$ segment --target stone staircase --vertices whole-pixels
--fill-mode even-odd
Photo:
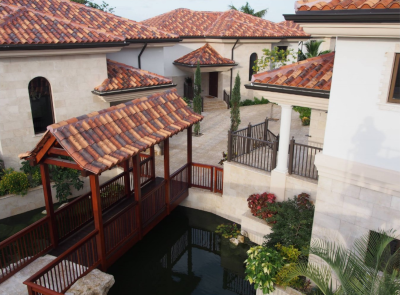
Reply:
[[[226,110],[227,108],[227,106],[225,102],[224,101],[217,98],[208,98],[204,97],[204,101],[203,110],[204,112],[208,112],[218,110]]]

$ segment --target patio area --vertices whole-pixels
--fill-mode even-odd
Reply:
[[[193,162],[201,163],[210,165],[219,166],[218,163],[222,158],[222,151],[227,152],[227,146],[228,130],[230,127],[230,110],[214,110],[216,111],[203,112],[204,119],[201,123],[201,133],[204,134],[199,137],[193,136]],[[259,105],[245,106],[240,108],[241,123],[238,129],[245,128],[250,122],[253,124],[264,122],[266,117],[270,117],[272,103],[265,105]],[[186,163],[187,159],[186,148],[186,134],[181,133],[170,138],[170,168],[173,172]],[[295,137],[297,143],[307,144],[309,131],[309,126],[302,126],[297,112],[292,111],[291,132],[291,136]],[[163,156],[156,156],[156,176],[164,176],[163,165]],[[276,121],[270,120],[268,128],[275,134],[279,134],[280,120]],[[274,105],[273,110],[273,118],[280,119],[281,109],[279,105]]]

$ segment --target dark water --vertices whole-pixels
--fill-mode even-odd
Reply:
[[[201,295],[256,294],[254,289],[244,278],[244,261],[247,257],[246,252],[250,246],[246,244],[241,244],[236,247],[220,236],[214,233],[216,226],[222,223],[229,223],[230,221],[206,212],[182,207],[178,207],[138,243],[133,247],[112,266],[106,272],[114,275],[116,282],[109,292],[110,295],[123,295],[127,294],[142,295],[183,295],[190,294]]]

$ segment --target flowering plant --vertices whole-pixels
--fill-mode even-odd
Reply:
[[[233,224],[224,224],[218,225],[216,231],[214,232],[220,234],[225,238],[237,238],[237,237],[241,232],[239,226],[235,223],[231,223]]]
[[[28,178],[26,174],[22,172],[17,172],[15,171],[11,168],[5,170],[5,173],[3,177],[0,182],[0,190],[1,194],[9,194],[26,195],[29,188],[29,183]]]
[[[266,219],[272,217],[276,212],[272,210],[269,209],[270,205],[275,203],[276,198],[274,194],[270,194],[265,192],[261,194],[256,194],[250,195],[248,199],[247,198],[248,203],[248,207],[249,207],[253,216],[256,216],[262,219]]]

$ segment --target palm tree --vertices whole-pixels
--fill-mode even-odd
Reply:
[[[268,9],[264,9],[257,12],[252,8],[250,6],[248,2],[247,1],[245,5],[240,7],[239,11],[240,11],[247,14],[262,18],[263,17],[267,14]],[[238,10],[234,5],[228,5],[229,9]]]
[[[297,276],[304,276],[312,280],[319,288],[324,295],[375,295],[379,294],[392,295],[400,295],[400,276],[399,272],[400,254],[400,249],[393,251],[393,244],[397,240],[391,237],[396,233],[393,231],[385,232],[381,231],[378,232],[372,232],[357,239],[354,243],[353,249],[348,249],[344,246],[337,243],[318,239],[312,241],[309,253],[326,262],[322,264],[313,262],[299,264],[296,269],[287,276],[288,281]],[[333,282],[332,273],[334,273],[338,283],[338,287],[334,286]]]
[[[329,53],[331,52],[330,50],[320,51],[319,49],[324,40],[311,40],[303,44],[307,48],[307,53],[304,54],[300,49],[299,52],[299,61],[314,57],[316,57],[320,55]]]

